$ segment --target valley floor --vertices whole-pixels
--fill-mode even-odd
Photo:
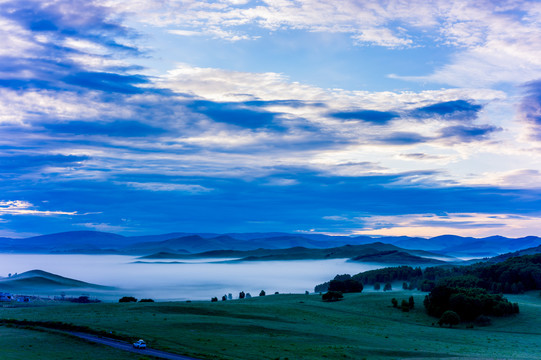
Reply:
[[[222,302],[179,302],[112,304],[72,304],[38,307],[0,308],[0,317],[41,321],[62,321],[146,340],[154,348],[204,359],[436,359],[444,358],[497,359],[538,359],[541,345],[541,329],[538,322],[541,317],[541,298],[537,292],[528,295],[510,296],[510,300],[520,304],[520,314],[507,318],[495,318],[491,326],[469,329],[464,325],[452,328],[433,326],[437,319],[427,316],[422,305],[424,293],[404,291],[370,292],[359,294],[346,294],[345,300],[325,304],[319,295],[277,295]],[[51,333],[0,326],[0,350],[4,359],[139,359],[138,355],[131,354]],[[411,312],[405,313],[392,307],[391,298],[407,299],[410,295],[414,296],[416,306]]]

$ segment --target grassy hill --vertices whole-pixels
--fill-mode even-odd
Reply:
[[[242,360],[291,359],[317,360],[324,359],[367,359],[371,360],[464,358],[473,359],[538,359],[541,333],[538,324],[541,313],[541,299],[538,294],[515,296],[510,301],[519,302],[521,314],[507,318],[495,318],[491,326],[468,329],[464,324],[453,328],[433,326],[435,319],[427,315],[422,305],[425,293],[394,291],[345,294],[344,300],[332,303],[322,302],[319,295],[276,295],[224,302],[184,302],[74,305],[27,308],[0,308],[0,317],[44,321],[63,321],[144,339],[153,347],[205,359]],[[414,295],[416,307],[407,314],[392,307],[391,298],[405,298]],[[75,343],[72,348],[77,351]]]
[[[57,289],[68,288],[89,288],[106,290],[112,288],[85,282],[65,277],[39,270],[32,270],[6,278],[0,278],[0,290],[11,290],[9,291],[30,289],[33,290],[39,290],[45,288]]]

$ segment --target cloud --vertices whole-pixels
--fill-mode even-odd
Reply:
[[[441,129],[441,138],[452,138],[456,141],[465,142],[475,141],[487,139],[490,134],[497,131],[501,131],[502,129],[491,125],[467,126],[458,125],[456,126],[451,126]]]
[[[519,109],[518,117],[526,124],[530,127],[531,134],[530,137],[537,141],[541,140],[541,80],[536,80],[523,85],[526,91],[526,96],[523,97]]]
[[[0,215],[23,215],[44,216],[67,215],[78,215],[77,211],[70,212],[62,211],[39,210],[35,209],[34,210],[35,206],[29,202],[20,200],[2,200],[0,203]]]
[[[136,189],[152,191],[168,191],[183,192],[195,194],[200,193],[212,191],[214,189],[207,188],[200,185],[192,184],[163,183],[151,182],[144,183],[140,182],[126,182],[125,185],[132,187]]]
[[[72,121],[65,123],[42,124],[46,129],[56,134],[98,135],[104,135],[110,137],[144,137],[160,135],[166,132],[166,130],[158,128],[135,121],[127,120],[116,120],[107,123],[76,121]]]
[[[273,124],[276,114],[266,111],[251,109],[241,103],[221,103],[206,101],[195,101],[187,106],[197,113],[201,113],[212,119],[213,121],[226,123],[247,128],[259,128],[269,126]]]
[[[2,172],[2,177],[5,177],[8,173],[17,172],[22,170],[27,171],[32,171],[32,169],[41,169],[45,167],[78,167],[83,166],[83,162],[89,159],[89,156],[61,155],[28,155],[18,155],[0,156],[0,168]]]
[[[431,139],[417,133],[411,132],[393,132],[381,138],[380,137],[379,141],[385,144],[396,145],[408,145],[422,143],[427,142]]]
[[[440,160],[444,158],[443,156],[427,154],[425,153],[409,153],[405,154],[400,154],[399,156],[406,159],[417,160]]]
[[[523,229],[541,229],[539,225],[540,215],[520,215],[501,213],[447,213],[443,214],[429,213],[413,214],[391,216],[370,216],[348,219],[351,222],[360,224],[362,229],[353,231],[354,234],[360,235],[364,234],[394,236],[423,236],[430,237],[445,234],[452,234],[464,236],[483,237],[498,234],[504,236],[517,237],[526,236],[531,234]],[[328,220],[341,221],[331,217],[327,217]]]
[[[418,108],[414,110],[410,113],[410,116],[418,117],[422,118],[439,117],[446,119],[459,120],[471,120],[476,118],[478,113],[482,108],[482,106],[465,100],[457,100],[451,101],[442,102]]]
[[[329,114],[330,116],[338,119],[351,120],[359,120],[363,121],[377,125],[382,125],[387,123],[393,119],[399,116],[399,115],[393,112],[386,112],[371,110],[358,110],[354,111],[336,112]]]

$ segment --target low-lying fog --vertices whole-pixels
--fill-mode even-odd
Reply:
[[[129,256],[105,255],[38,255],[0,254],[0,276],[7,277],[9,273],[13,274],[38,269],[66,277],[101,285],[112,286],[120,289],[105,294],[87,290],[65,291],[71,295],[86,293],[104,300],[114,300],[121,296],[134,296],[138,298],[151,298],[157,300],[207,300],[216,295],[220,300],[222,295],[230,293],[236,298],[241,290],[256,297],[262,289],[269,295],[277,291],[281,293],[303,293],[307,290],[313,292],[314,286],[331,279],[337,274],[353,274],[385,266],[377,265],[348,262],[344,259],[288,261],[271,261],[232,263],[213,263],[217,259],[201,260],[189,260],[182,263],[135,263],[139,259]],[[50,296],[59,295],[51,292]]]

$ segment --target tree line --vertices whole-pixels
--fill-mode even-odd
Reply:
[[[408,283],[408,289],[417,289],[428,292],[433,290],[438,284],[442,283],[451,287],[474,288],[481,288],[490,293],[519,294],[529,290],[541,290],[541,254],[536,254],[511,258],[496,264],[481,263],[465,266],[455,266],[447,265],[425,268],[406,266],[390,267],[368,271],[351,276],[347,274],[336,276],[333,280],[316,286],[315,291],[320,293],[328,291],[333,281],[333,288],[339,286],[340,282],[349,281],[349,284],[342,284],[347,288],[351,287],[351,281],[357,282],[364,286],[401,281]]]

